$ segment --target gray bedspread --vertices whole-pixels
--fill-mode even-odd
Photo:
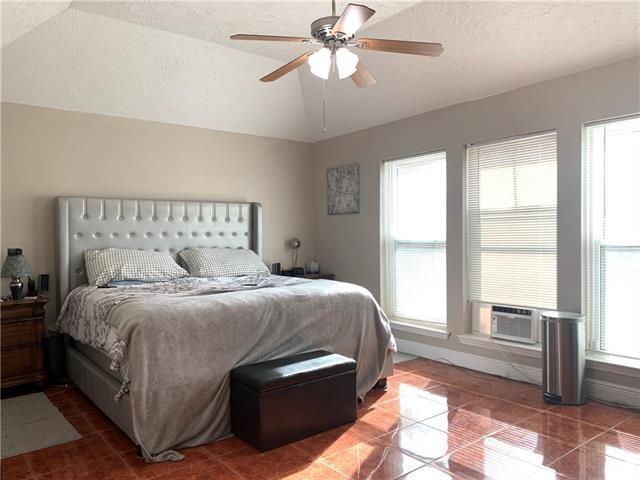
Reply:
[[[353,358],[358,362],[357,391],[361,397],[372,388],[380,376],[388,350],[396,350],[388,321],[375,300],[366,289],[352,284],[322,280],[311,281],[266,275],[262,277],[227,279],[183,279],[161,284],[100,289],[93,287],[80,287],[71,292],[61,312],[58,328],[78,340],[102,349],[112,357],[114,368],[119,368],[128,382],[134,432],[147,461],[179,460],[183,457],[175,449],[208,443],[229,434],[229,372],[233,367],[312,350],[324,349]]]

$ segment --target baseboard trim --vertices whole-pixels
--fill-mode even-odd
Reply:
[[[542,384],[542,369],[518,364],[513,365],[506,361],[495,359],[407,340],[396,338],[398,351],[438,361],[450,362],[458,366],[519,381],[540,385]],[[590,378],[586,378],[585,384],[586,393],[588,397],[608,402],[636,407],[640,407],[640,389],[628,386],[615,384]]]
[[[640,389],[599,380],[587,378],[585,381],[585,387],[588,397],[594,399],[617,404],[626,405],[635,408],[640,408]]]

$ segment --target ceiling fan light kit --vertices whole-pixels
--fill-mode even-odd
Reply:
[[[307,61],[309,65],[311,73],[320,78],[325,80],[329,78],[330,71],[332,62],[331,55],[331,51],[326,48],[322,48],[309,56]]]
[[[359,61],[358,56],[345,48],[341,48],[336,51],[335,55],[338,74],[339,79],[344,79],[350,77],[356,71],[356,67]]]
[[[305,53],[271,73],[261,78],[264,83],[274,81],[308,62],[312,74],[324,80],[329,78],[332,65],[335,63],[339,79],[350,78],[360,88],[371,86],[376,83],[375,79],[361,60],[348,49],[355,48],[378,51],[436,57],[443,52],[442,44],[436,43],[362,38],[354,39],[355,35],[375,13],[373,9],[357,4],[348,4],[340,16],[335,16],[335,0],[332,0],[332,15],[315,20],[311,25],[311,38],[283,36],[244,34],[231,35],[232,40],[250,40],[304,43],[323,46],[319,51]]]

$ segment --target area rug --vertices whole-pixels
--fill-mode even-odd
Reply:
[[[48,399],[42,392],[1,400],[0,406],[1,410],[1,459],[16,455],[76,440],[81,437],[78,433],[62,414]]]

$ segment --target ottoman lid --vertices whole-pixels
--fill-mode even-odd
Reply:
[[[321,350],[318,350],[244,366],[238,367],[231,371],[231,377],[232,381],[238,382],[256,392],[262,393],[289,386],[346,372],[356,370],[356,363],[353,359],[340,355]]]

